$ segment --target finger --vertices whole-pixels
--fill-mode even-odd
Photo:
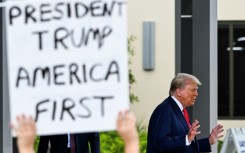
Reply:
[[[199,124],[199,121],[197,120],[195,120],[193,124],[195,126]]]
[[[29,119],[30,126],[32,130],[36,131],[36,127],[35,122],[32,116],[30,116]]]
[[[220,133],[221,133],[225,130],[223,129],[222,129],[217,132]]]
[[[118,119],[121,120],[123,119],[124,115],[124,114],[121,110],[118,115]]]
[[[195,124],[194,122],[191,128],[193,129],[199,126],[200,128],[199,122],[195,122]]]
[[[195,124],[200,123],[198,122],[200,121],[196,120],[192,123]]]
[[[197,125],[192,128],[195,132],[200,126],[201,125],[199,125]]]
[[[136,117],[135,116],[132,112],[128,112],[127,116],[127,120],[128,119],[133,122],[137,121],[136,120]]]
[[[220,133],[221,133],[225,130],[223,129],[215,129],[214,132],[219,134]]]
[[[129,127],[133,127],[134,126],[136,121],[135,117],[132,112],[128,112],[125,117],[125,126]]]
[[[25,128],[30,129],[34,129],[34,121],[33,121],[31,116],[29,116],[25,118],[24,123],[23,123]]]
[[[26,119],[24,114],[21,115],[16,117],[16,118],[18,125],[23,125],[24,122],[25,124]]]
[[[117,121],[117,130],[120,126],[122,121],[123,116],[122,118],[122,113],[121,110],[118,114]]]
[[[192,128],[198,125],[199,121],[196,120],[192,123],[191,128]]]
[[[225,135],[221,135],[219,136],[217,137],[220,138],[221,138]]]
[[[223,125],[219,124],[213,129],[218,129],[218,130],[223,128]]]
[[[217,129],[219,130],[223,130],[223,126],[221,126]]]
[[[218,123],[218,127],[223,128],[223,125],[219,124]]]
[[[128,114],[130,112],[127,108],[124,112],[126,114]]]

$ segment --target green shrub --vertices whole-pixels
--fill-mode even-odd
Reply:
[[[219,140],[218,141],[218,153],[220,153],[223,143],[223,141]]]
[[[124,153],[124,144],[122,140],[116,131],[111,131],[109,132],[104,132],[100,133],[100,145],[101,153]],[[146,152],[147,138],[147,132],[144,130],[140,130],[142,131],[138,131],[139,137],[140,153],[144,153]]]
[[[100,133],[100,145],[101,153],[123,153],[124,149],[124,144],[123,142],[116,131],[112,131],[108,132],[104,132]]]
[[[147,143],[147,132],[145,131],[140,131],[139,134],[139,138],[140,142],[139,140],[140,149],[140,153],[146,153]]]
[[[38,149],[39,141],[40,141],[40,137],[38,136],[37,136],[35,141],[34,146],[35,153],[37,153]]]

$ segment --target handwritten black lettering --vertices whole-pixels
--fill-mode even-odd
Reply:
[[[55,29],[54,36],[54,48],[56,49],[58,48],[58,44],[60,44],[66,49],[67,49],[69,48],[65,45],[64,40],[65,39],[69,36],[69,32],[66,28],[62,27],[60,29],[59,27],[56,31]]]
[[[60,47],[67,50],[71,49],[71,47],[80,48],[82,45],[87,46],[89,45],[89,41],[97,41],[98,47],[99,49],[103,47],[105,39],[111,35],[113,31],[112,27],[108,26],[105,26],[101,28],[88,28],[90,29],[81,28],[81,30],[76,30],[76,31],[73,29],[70,30],[64,27],[61,27],[55,30],[54,33],[54,48],[55,50],[60,49]],[[75,33],[79,32],[80,34],[79,38],[77,35],[75,37]],[[39,37],[39,39],[42,39],[42,37]],[[42,42],[42,40],[39,40],[39,42]]]
[[[99,99],[101,103],[101,116],[104,117],[105,115],[105,109],[104,104],[105,106],[104,102],[105,104],[105,100],[113,99],[115,97],[111,96],[94,96],[94,99]]]
[[[8,24],[12,25],[13,24],[13,20],[14,18],[18,18],[21,14],[21,9],[17,6],[12,6],[9,10],[9,14],[8,12],[9,16],[9,21],[10,23]]]
[[[69,74],[70,78],[70,84],[73,84],[73,78],[75,78],[78,83],[81,83],[81,81],[78,76],[77,73],[78,69],[78,65],[74,63],[72,63],[69,67],[70,76]]]
[[[53,121],[61,120],[60,121],[64,120],[65,116],[65,115],[69,115],[67,117],[72,120],[76,120],[78,118],[82,119],[86,119],[91,117],[93,113],[98,113],[96,112],[92,112],[92,110],[94,110],[84,103],[86,102],[90,102],[92,101],[98,103],[100,106],[100,113],[101,117],[104,117],[108,114],[105,114],[106,110],[105,111],[106,107],[105,106],[107,101],[115,99],[114,98],[114,96],[110,95],[93,95],[95,96],[88,97],[86,96],[81,98],[77,101],[71,98],[66,97],[58,101],[54,99],[44,99],[38,102],[35,107],[35,121],[37,121],[48,113],[51,117],[50,119]],[[59,119],[56,118],[57,115],[60,115]],[[61,110],[58,113],[57,110]]]
[[[10,25],[14,24],[14,20],[18,19],[23,22],[21,23],[30,24],[36,24],[44,22],[49,22],[53,20],[71,19],[81,19],[87,16],[98,17],[109,17],[113,16],[113,14],[118,16],[122,16],[124,12],[122,11],[123,6],[125,6],[125,1],[121,0],[104,1],[98,0],[94,0],[89,3],[75,2],[69,2],[49,3],[51,4],[47,3],[44,2],[36,5],[32,5],[30,4],[23,7],[14,6],[10,7],[8,11],[9,15],[8,14]]]
[[[62,19],[63,15],[64,17],[64,12],[62,11],[62,7],[64,7],[64,3],[62,2],[58,3],[57,4],[54,8],[54,13],[53,18],[54,20],[58,20]]]
[[[82,107],[83,108],[86,110],[87,114],[86,115],[82,114],[80,113],[82,112],[77,113],[77,116],[81,118],[87,118],[91,117],[91,113],[92,115],[91,111],[84,103],[85,100],[90,100],[90,98],[88,97],[85,97],[81,98],[79,102],[80,102],[80,104]]]
[[[84,63],[82,66],[82,77],[84,82],[86,83],[87,81],[87,72],[86,65]]]
[[[81,3],[76,3],[75,6],[75,13],[77,18],[82,18],[87,15],[87,14],[89,10],[89,9],[85,4]]]
[[[50,4],[46,3],[48,4],[41,4],[40,9],[40,14],[41,18],[40,21],[42,22],[46,22],[51,20],[51,15],[50,14],[52,11],[50,7]],[[50,15],[46,17],[45,16],[45,15]]]
[[[53,103],[53,107],[52,120],[54,121],[55,120],[56,112],[57,102],[55,100]]]
[[[53,67],[54,77],[54,84],[57,85],[65,85],[65,82],[61,81],[58,81],[58,78],[64,75],[64,71],[62,69],[66,66],[62,65],[56,65]],[[61,69],[61,70],[59,73],[58,70]]]
[[[37,103],[35,110],[36,110],[35,115],[35,121],[38,121],[40,113],[48,112],[47,111],[47,107],[46,109],[42,109],[40,110],[41,105],[42,105],[50,101],[49,99],[44,99],[46,100],[43,100]]]
[[[68,115],[69,114],[72,120],[75,120],[75,118],[73,114],[71,113],[71,109],[75,107],[75,102],[70,98],[65,98],[63,101],[62,110],[60,118],[60,120],[63,120],[64,114],[66,111]],[[69,104],[70,101],[70,105],[68,106],[67,107],[67,102]]]
[[[50,75],[50,69],[48,67],[42,68],[39,67],[34,70],[34,75],[32,83],[33,83],[32,86],[35,87],[37,80],[36,82],[38,72],[39,72],[43,75],[41,75],[43,79],[47,78],[47,85],[50,85],[51,76]]]
[[[43,39],[43,34],[47,34],[49,32],[46,30],[42,31],[33,32],[34,36],[36,33],[38,36],[38,42],[39,46],[38,44],[38,49],[41,50],[43,49],[43,41],[44,37]]]
[[[22,67],[20,67],[18,71],[16,82],[16,87],[20,86],[19,85],[19,82],[22,81],[26,81],[28,86],[30,85],[30,79],[28,71],[24,68]]]
[[[108,80],[109,76],[114,75],[114,73],[117,77],[117,81],[120,82],[119,67],[118,63],[116,61],[112,61],[109,66],[107,73],[105,77],[105,80]],[[115,66],[114,70],[112,70],[114,65],[114,68]]]
[[[118,2],[118,15],[121,16],[123,15],[122,9],[123,5],[127,4],[124,2]]]
[[[37,22],[37,20],[33,15],[33,14],[36,10],[34,6],[30,5],[27,5],[25,9],[25,24],[28,24],[29,20],[29,19],[33,21],[33,22]]]
[[[113,15],[112,14],[113,9],[116,3],[115,1],[112,1],[112,3],[110,7],[110,9],[108,5],[104,5],[103,10],[103,16],[107,16],[105,15],[109,16]]]
[[[51,66],[47,66],[41,67],[39,66],[33,69],[29,69],[22,67],[19,68],[18,71],[16,78],[16,87],[18,88],[26,86],[29,87],[38,87],[37,84],[47,85],[48,87],[53,86],[77,85],[84,84],[89,82],[94,83],[106,82],[110,80],[111,81],[119,83],[120,81],[120,68],[117,61],[113,60],[107,63],[103,63],[96,62],[90,65],[86,64],[75,63],[75,62],[68,64],[59,64]],[[116,77],[115,81],[112,79]],[[42,81],[41,83],[39,82]]]
[[[101,64],[94,64],[91,68],[90,72],[90,76],[91,80],[93,80],[95,82],[99,82],[103,80],[102,76],[101,78],[98,78],[98,75],[96,79],[94,74],[96,73],[94,72],[97,67],[101,66]]]

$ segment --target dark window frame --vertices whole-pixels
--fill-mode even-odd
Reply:
[[[229,49],[231,49],[228,54],[228,71],[229,75],[228,77],[229,81],[228,85],[229,89],[228,97],[229,97],[228,103],[226,107],[228,107],[228,114],[226,115],[221,115],[221,112],[219,111],[222,111],[221,106],[224,105],[224,101],[222,104],[221,96],[226,96],[222,93],[223,95],[218,91],[218,117],[220,119],[231,119],[236,120],[245,119],[245,114],[243,115],[236,115],[237,111],[234,110],[240,108],[236,106],[236,104],[235,99],[237,99],[235,91],[236,89],[234,88],[235,84],[235,76],[236,70],[235,72],[236,67],[234,67],[234,63],[236,62],[236,56],[233,50],[235,40],[234,38],[235,34],[234,36],[235,27],[238,26],[238,27],[242,25],[242,30],[244,27],[244,34],[245,32],[245,21],[219,21],[218,24],[218,70],[219,68],[220,69],[222,65],[219,62],[220,58],[220,51],[219,49],[221,45],[220,46],[219,37],[220,35],[219,30],[224,27],[228,27],[228,43]],[[221,79],[222,78],[218,72],[218,89],[219,90],[225,90],[220,88],[222,87],[219,85],[223,83],[228,83]],[[244,102],[245,104],[245,100],[244,98]],[[245,54],[245,50],[244,53],[242,54]],[[244,37],[245,39],[245,34]],[[217,71],[220,72],[219,70]]]

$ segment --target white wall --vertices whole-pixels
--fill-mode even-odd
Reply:
[[[133,64],[131,67],[136,78],[137,82],[133,87],[133,93],[139,96],[140,102],[137,104],[132,105],[131,109],[135,112],[139,120],[144,119],[146,124],[148,124],[149,117],[153,111],[153,109],[167,97],[171,79],[173,78],[175,71],[175,17],[175,9],[174,0],[128,0],[128,36],[133,35],[137,37],[136,41],[133,44],[135,47],[136,54],[133,58]],[[142,28],[143,21],[154,21],[156,26],[155,40],[155,71],[144,71],[142,67]]]
[[[217,0],[218,4],[218,20],[229,20],[227,21],[234,20],[245,20],[245,11],[244,7],[245,5],[245,1],[243,0]]]

